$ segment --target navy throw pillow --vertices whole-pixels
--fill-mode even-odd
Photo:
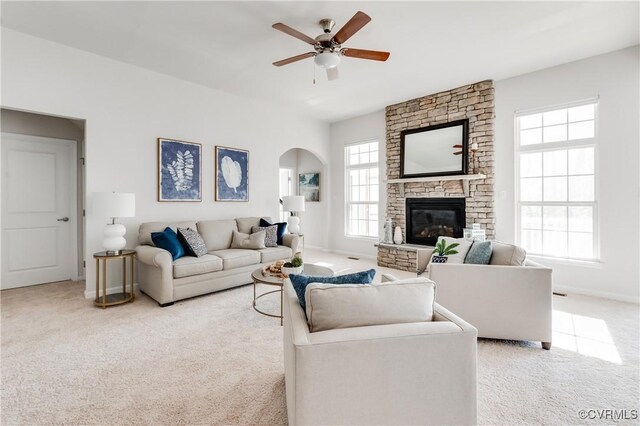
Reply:
[[[285,222],[271,224],[266,220],[261,218],[260,221],[260,226],[262,227],[266,227],[274,225],[277,225],[277,245],[283,245],[283,237],[286,233],[287,223]]]
[[[338,276],[315,276],[291,274],[289,277],[295,290],[302,308],[306,311],[305,292],[307,286],[312,283],[335,284],[369,284],[373,281],[376,272],[374,268],[370,270]]]
[[[151,238],[153,242],[156,247],[169,251],[174,261],[185,255],[185,252],[183,247],[179,240],[177,235],[175,231],[168,226],[163,232],[155,232],[151,233]]]

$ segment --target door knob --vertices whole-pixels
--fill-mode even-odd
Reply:
[[[70,221],[69,220],[69,218],[68,217],[65,217],[57,219],[57,221],[66,222]]]

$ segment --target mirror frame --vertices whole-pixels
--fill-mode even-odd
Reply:
[[[441,176],[446,176],[467,174],[468,170],[468,135],[469,119],[463,119],[450,122],[415,129],[405,130],[401,132],[400,151],[400,178],[432,177]],[[462,145],[461,164],[459,169],[441,172],[432,172],[426,171],[423,173],[405,174],[404,170],[405,156],[405,139],[406,135],[431,131],[455,126],[462,126]]]

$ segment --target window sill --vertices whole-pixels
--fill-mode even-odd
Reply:
[[[600,269],[604,267],[604,262],[597,260],[582,260],[563,258],[531,254],[526,256],[530,259],[540,263],[554,263],[560,265],[583,267],[589,268]]]

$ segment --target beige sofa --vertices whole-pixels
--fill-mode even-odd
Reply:
[[[552,270],[527,259],[523,250],[519,260],[525,259],[523,266],[513,265],[512,256],[508,251],[512,246],[502,243],[496,243],[490,265],[458,264],[430,264],[426,276],[437,284],[436,301],[451,310],[478,329],[478,337],[512,340],[540,341],[544,349],[550,349],[552,340],[552,315],[553,311],[552,294]],[[420,250],[419,259],[430,259],[433,250]]]
[[[289,258],[298,251],[299,236],[286,233],[283,240],[284,245],[257,250],[230,249],[234,230],[250,234],[252,226],[259,225],[260,217],[250,217],[226,220],[215,220],[172,222],[148,222],[140,225],[138,238],[140,246],[136,247],[138,266],[137,276],[140,290],[154,299],[162,306],[168,306],[179,300],[250,283],[251,273],[261,265],[268,264],[276,260]],[[179,227],[188,227],[198,231],[202,237],[208,249],[208,254],[201,257],[192,257],[186,256],[173,261],[170,253],[153,245],[150,233],[163,231],[167,226],[175,230]],[[272,223],[270,218],[265,219]]]
[[[452,313],[436,304],[433,321],[335,329],[310,333],[305,314],[290,281],[285,279],[284,312],[284,354],[287,412],[290,425],[315,424],[348,425],[445,424],[469,425],[477,422],[476,329]]]

